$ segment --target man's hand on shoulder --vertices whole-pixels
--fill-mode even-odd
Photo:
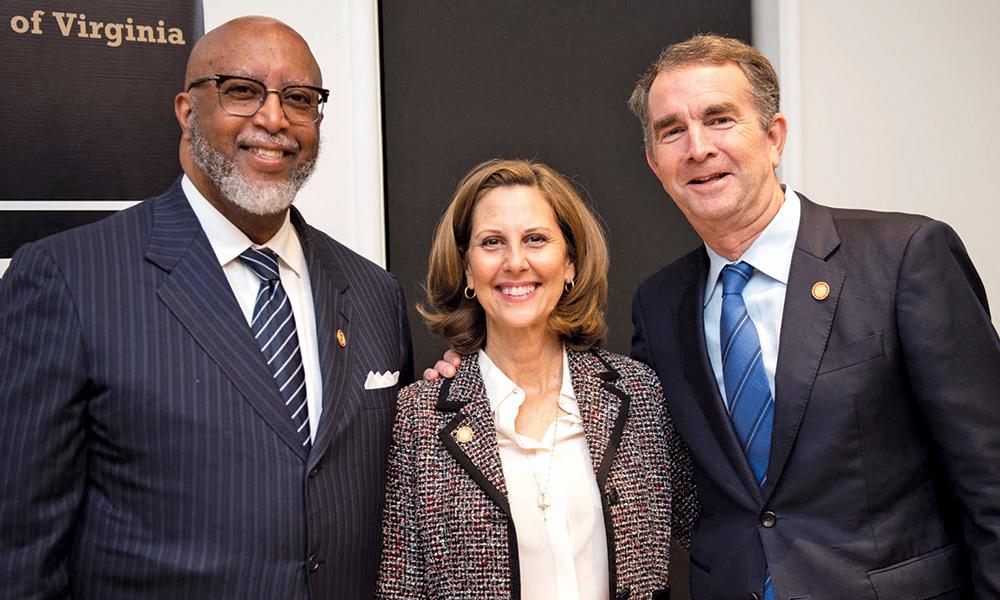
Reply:
[[[434,381],[440,376],[448,378],[454,377],[461,362],[461,356],[453,350],[449,349],[445,353],[442,359],[436,362],[433,368],[424,369],[423,378],[428,381]]]

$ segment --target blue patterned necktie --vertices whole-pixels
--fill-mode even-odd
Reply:
[[[310,434],[306,394],[305,378],[293,313],[289,299],[280,282],[277,258],[274,252],[267,248],[259,249],[249,248],[240,255],[241,260],[261,281],[251,320],[251,329],[279,389],[290,417],[305,446],[310,445]]]
[[[742,262],[722,268],[723,290],[720,335],[722,346],[723,379],[726,391],[728,413],[758,485],[762,488],[766,482],[774,412],[774,401],[763,365],[761,348],[757,331],[748,314],[742,293],[754,270],[748,263]],[[774,595],[769,571],[765,575],[764,600],[774,600]]]

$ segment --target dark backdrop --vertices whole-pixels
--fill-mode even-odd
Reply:
[[[665,0],[568,2],[564,0],[452,1],[385,0],[380,2],[387,209],[388,265],[404,284],[411,305],[422,298],[420,283],[426,272],[426,259],[434,227],[461,176],[475,164],[492,157],[540,159],[574,180],[607,224],[611,252],[608,348],[627,355],[631,333],[630,306],[632,294],[643,278],[687,252],[699,241],[646,165],[640,128],[625,106],[636,78],[655,58],[661,48],[698,32],[713,32],[751,39],[750,0]],[[420,371],[441,355],[444,344],[431,338],[418,315],[411,309],[416,365]]]

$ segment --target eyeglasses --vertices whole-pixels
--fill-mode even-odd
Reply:
[[[216,83],[221,108],[230,115],[248,117],[255,115],[266,101],[268,94],[273,93],[278,95],[283,112],[289,122],[299,124],[311,124],[319,121],[322,116],[323,105],[327,102],[330,93],[328,89],[304,85],[295,85],[287,86],[279,90],[267,88],[265,84],[254,79],[240,76],[217,74],[196,79],[190,83],[186,91],[190,91],[195,86],[212,81]]]

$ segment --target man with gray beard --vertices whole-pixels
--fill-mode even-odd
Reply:
[[[286,25],[268,18],[250,17],[233,20],[206,34],[193,48],[174,110],[182,131],[180,161],[184,173],[167,192],[100,222],[21,247],[0,286],[0,477],[0,587],[5,598],[363,598],[372,596],[380,551],[384,471],[397,389],[412,379],[409,331],[401,288],[392,276],[307,224],[290,204],[315,167],[326,91],[307,42]]]

